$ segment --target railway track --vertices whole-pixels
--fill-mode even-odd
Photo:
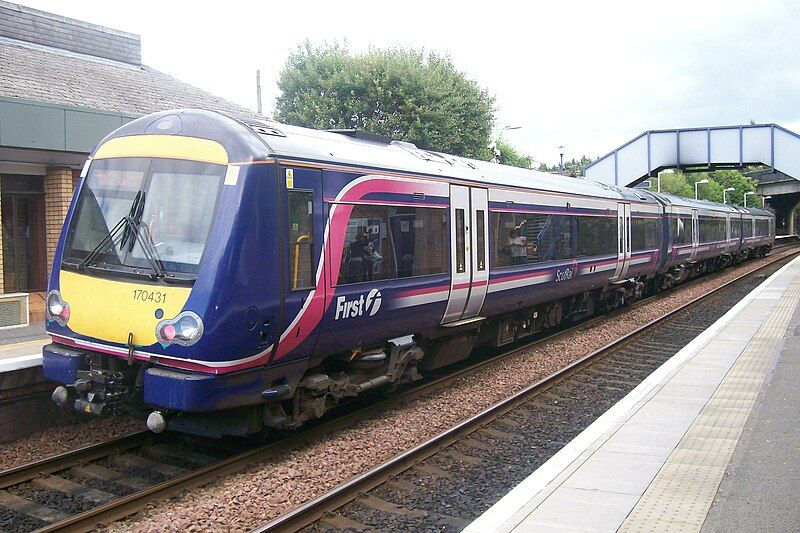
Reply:
[[[577,329],[591,327],[594,323],[620,315],[657,297],[653,296],[618,311],[594,317],[572,327],[546,335],[489,358],[470,363],[446,375],[436,376],[394,397],[377,403],[368,401],[360,409],[358,402],[343,407],[334,419],[313,425],[287,437],[269,442],[235,439],[218,441],[178,435],[157,436],[147,432],[135,433],[116,440],[83,448],[0,472],[0,531],[80,531],[130,515],[145,507],[149,501],[168,497],[184,490],[198,487],[299,446],[310,440],[351,425],[364,417],[428,393],[539,343],[572,333]],[[272,531],[289,527],[300,529],[332,508],[353,500],[355,496],[345,490],[327,499],[328,508],[317,507],[320,503],[303,507],[267,528]],[[761,271],[795,253],[786,247],[776,247],[774,261],[757,269]],[[459,425],[459,432],[486,425],[485,421],[471,419]],[[565,371],[564,376],[591,363],[599,355],[593,354]],[[443,437],[429,446],[441,446],[457,442],[452,437]],[[376,483],[363,476],[351,483],[361,487]],[[356,520],[342,518],[336,527],[348,524],[360,524]],[[531,389],[537,390],[549,386],[541,382]]]
[[[459,531],[541,465],[690,341],[705,330],[769,275],[790,259],[783,258],[737,278],[643,326],[556,373],[500,402],[443,433],[259,528],[255,532],[399,530]]]

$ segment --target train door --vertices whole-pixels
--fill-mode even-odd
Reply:
[[[724,248],[727,252],[731,246],[731,215],[726,213],[726,223],[725,244]]]
[[[488,190],[481,188],[451,185],[450,196],[450,218],[451,282],[449,299],[442,323],[447,323],[477,316],[481,310],[488,286]]]
[[[699,240],[699,218],[697,209],[692,209],[692,251],[690,256],[690,260],[695,260],[698,252]]]
[[[626,277],[629,266],[630,266],[631,254],[631,206],[627,203],[618,203],[618,256],[617,265],[614,278],[619,279]]]
[[[312,306],[324,307],[324,280],[316,278],[322,251],[323,229],[322,222],[325,218],[323,214],[321,171],[316,169],[279,167],[280,195],[279,231],[282,237],[283,247],[281,275],[282,279],[283,305],[277,331],[281,344],[289,343],[280,350],[301,348],[303,354],[311,354],[315,346],[318,334],[316,329],[312,332],[301,331],[295,322],[304,308]],[[285,338],[288,330],[293,327],[298,330]]]

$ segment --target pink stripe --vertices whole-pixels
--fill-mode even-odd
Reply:
[[[352,201],[348,203],[359,205],[386,205],[390,206],[394,205],[405,206],[427,207],[434,208],[440,208],[445,209],[449,207],[449,204],[441,204],[417,202],[408,202],[388,200],[361,200],[357,201]],[[327,198],[324,202],[333,203],[344,203],[333,199]]]
[[[438,292],[443,292],[449,290],[449,286],[445,285],[443,286],[439,286],[409,290],[397,293],[396,296],[399,297],[404,297],[435,293]]]
[[[491,284],[501,283],[509,281],[547,276],[551,275],[551,272],[546,271],[544,272],[526,273],[505,277],[492,279],[488,282]]]
[[[455,290],[465,289],[470,287],[472,283],[468,282],[465,282],[467,283],[463,283],[453,284],[452,289]]]
[[[328,250],[327,256],[332,259],[329,272],[330,276],[318,275],[313,299],[300,311],[301,316],[289,331],[282,333],[274,360],[278,360],[301,344],[318,325],[334,298],[335,290],[334,281],[338,280],[345,241],[346,230],[354,205],[346,203],[334,203],[331,208],[333,214],[329,223],[326,243]],[[411,194],[416,192],[438,197],[443,185],[439,183],[416,180],[404,180],[375,176],[367,179],[353,186],[338,198],[337,202],[354,202],[373,192]],[[323,272],[326,254],[323,253],[319,272]]]
[[[262,365],[266,363],[267,356],[251,361],[244,363],[232,364],[228,366],[216,367],[207,366],[196,362],[165,358],[159,359],[158,355],[148,356],[134,354],[134,359],[138,360],[147,361],[154,359],[158,360],[158,363],[167,366],[196,371],[208,374],[224,374]],[[107,354],[122,358],[127,358],[127,356],[112,350],[92,345],[87,345],[78,341],[69,338],[52,335],[54,341],[76,347]]]

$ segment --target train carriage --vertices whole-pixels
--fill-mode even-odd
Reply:
[[[775,231],[770,213],[697,202],[450,156],[362,132],[325,132],[265,122],[243,122],[218,114],[193,109],[158,113],[130,122],[101,141],[85,166],[56,251],[47,300],[47,329],[54,342],[44,348],[44,375],[62,384],[52,395],[59,404],[96,415],[134,411],[148,413],[148,427],[215,435],[252,433],[266,427],[293,427],[321,415],[344,399],[378,387],[394,387],[467,357],[476,344],[499,346],[603,308],[613,308],[708,269],[725,266],[716,259],[737,249],[767,251]],[[737,245],[730,229],[731,217],[741,215],[743,230]]]

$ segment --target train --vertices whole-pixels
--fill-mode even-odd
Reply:
[[[99,416],[136,413],[154,433],[169,430],[218,437],[297,428],[350,398],[375,390],[387,393],[467,358],[476,346],[500,347],[604,309],[613,309],[692,278],[769,252],[775,237],[775,217],[769,211],[683,198],[448,155],[359,130],[315,130],[267,121],[243,120],[211,111],[184,109],[155,113],[129,122],[107,136],[94,149],[83,168],[56,248],[46,299],[46,328],[52,342],[43,348],[43,375],[59,384],[51,396],[62,407]]]

